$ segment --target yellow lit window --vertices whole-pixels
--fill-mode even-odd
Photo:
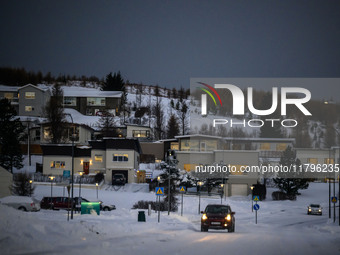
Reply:
[[[31,106],[25,106],[25,110],[26,112],[30,112],[34,110],[35,109]]]
[[[287,144],[285,143],[278,143],[276,146],[276,151],[285,151],[287,147]]]
[[[325,158],[324,161],[325,164],[334,164],[334,159],[332,158]]]
[[[260,146],[260,150],[270,150],[270,143],[261,143]]]
[[[101,155],[95,155],[95,161],[98,162],[102,162],[103,160],[103,156]]]
[[[25,98],[28,99],[35,99],[35,92],[25,92]]]
[[[311,164],[318,164],[318,159],[316,158],[308,158],[308,163]]]

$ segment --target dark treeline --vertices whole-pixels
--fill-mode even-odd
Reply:
[[[78,77],[74,75],[72,76],[63,74],[59,74],[57,77],[52,75],[50,71],[44,75],[41,71],[35,72],[31,71],[27,71],[23,68],[0,67],[0,84],[4,85],[13,86],[22,86],[30,83],[33,84],[45,83],[52,84],[50,83],[60,82],[65,83],[70,80],[77,81],[81,81],[96,82],[98,83],[103,81],[96,77],[97,76],[92,76],[88,77],[84,76]]]

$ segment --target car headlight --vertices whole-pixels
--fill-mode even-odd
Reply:
[[[319,209],[319,213],[320,212],[323,210]]]
[[[231,219],[231,215],[229,214],[224,218],[228,221],[232,220]]]
[[[308,211],[311,211],[311,208],[309,208]]]
[[[206,214],[203,214],[202,216],[202,220],[207,220],[208,218]]]

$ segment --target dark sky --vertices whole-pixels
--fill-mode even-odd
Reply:
[[[340,77],[340,1],[311,0],[299,1],[241,1],[184,1],[146,1],[71,1],[1,0],[0,17],[1,36],[0,45],[1,52],[0,66],[23,67],[31,71],[51,71],[53,75],[70,74],[103,77],[110,72],[121,71],[124,78],[132,82],[172,87],[189,87],[190,77]]]

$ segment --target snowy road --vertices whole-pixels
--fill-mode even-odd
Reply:
[[[323,184],[313,184],[309,190],[303,192],[297,201],[271,201],[269,197],[267,201],[259,202],[261,207],[258,213],[258,224],[255,224],[254,214],[251,210],[251,202],[249,198],[241,197],[228,198],[222,203],[228,203],[236,213],[236,232],[216,231],[211,230],[207,233],[200,232],[200,215],[198,215],[198,198],[194,196],[184,197],[184,215],[180,217],[179,213],[171,213],[169,217],[166,212],[161,214],[161,222],[157,223],[157,214],[153,211],[151,216],[146,216],[146,222],[137,222],[138,211],[130,209],[135,202],[142,199],[147,200],[154,200],[155,194],[144,191],[141,186],[126,188],[117,192],[110,190],[101,190],[100,196],[105,203],[116,203],[117,210],[109,212],[101,212],[100,216],[75,214],[72,221],[67,222],[67,213],[63,211],[42,210],[35,213],[25,213],[0,205],[0,242],[1,254],[122,254],[158,255],[169,254],[238,254],[340,254],[340,227],[331,220],[326,212],[321,216],[306,215],[308,203],[315,201],[326,205],[327,201],[324,197],[324,193],[329,194]],[[221,203],[219,198],[201,198],[202,211],[208,203]],[[36,189],[37,198],[49,193],[49,187],[41,186]],[[82,193],[86,197],[92,196],[93,190],[83,189]]]

